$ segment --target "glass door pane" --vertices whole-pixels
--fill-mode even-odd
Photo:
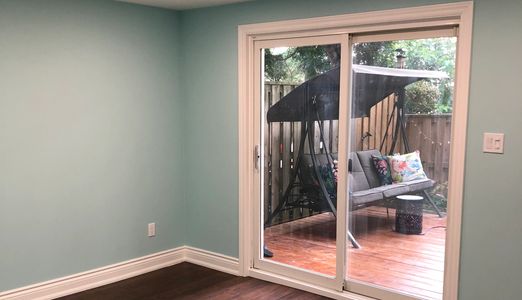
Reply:
[[[353,43],[352,82],[351,137],[350,154],[349,231],[353,236],[347,248],[347,281],[353,291],[367,293],[369,285],[393,290],[401,294],[430,299],[442,299],[443,284],[446,220],[445,213],[447,200],[452,97],[455,65],[456,37]]]
[[[310,44],[305,46],[290,46],[281,41],[277,47],[265,47],[260,49],[262,61],[261,78],[263,88],[261,92],[261,167],[260,171],[261,193],[260,202],[261,212],[261,253],[260,262],[293,267],[315,273],[335,277],[336,273],[337,184],[336,179],[336,167],[338,156],[339,99],[341,44],[335,43]]]

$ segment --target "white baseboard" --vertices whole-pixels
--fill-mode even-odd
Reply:
[[[231,274],[238,276],[240,275],[239,268],[239,260],[236,258],[212,252],[187,246],[185,248],[185,261],[219,271]]]
[[[91,289],[140,275],[166,267],[184,262],[188,262],[235,275],[239,275],[239,263],[237,258],[227,256],[191,247],[183,246],[177,248],[152,254],[123,262],[64,277],[0,293],[0,300],[42,300],[53,299]]]

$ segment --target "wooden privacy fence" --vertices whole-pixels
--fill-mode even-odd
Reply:
[[[441,115],[407,115],[406,130],[411,150],[420,150],[422,163],[425,171],[429,178],[433,179],[439,184],[447,182],[448,178],[451,134],[451,114],[445,114]]]
[[[290,175],[295,166],[301,135],[301,122],[282,122],[266,123],[266,114],[268,109],[297,86],[292,84],[266,83],[264,91],[264,162],[264,212],[266,221],[269,212],[273,211],[280,201],[289,183]],[[422,163],[428,177],[441,184],[448,180],[449,153],[450,143],[451,114],[443,115],[406,115],[406,132],[411,150],[419,150],[421,155]],[[393,108],[396,95],[391,95],[374,106],[367,117],[351,119],[352,133],[352,144],[351,151],[374,149],[380,149],[382,143],[381,153],[386,154],[390,151],[395,128],[396,114]],[[314,124],[314,136],[313,143],[316,154],[324,153],[326,146],[329,152],[337,154],[338,150],[338,119]],[[277,219],[273,220],[273,224],[312,215],[312,211],[300,209],[293,209],[283,212]],[[400,136],[394,152],[404,153],[404,147]],[[323,129],[325,143],[320,142],[319,124]],[[304,153],[311,153],[307,142],[304,146]],[[381,142],[386,135],[385,143]]]

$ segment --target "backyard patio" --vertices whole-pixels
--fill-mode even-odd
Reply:
[[[436,215],[428,212],[424,212],[423,231],[421,235],[408,235],[397,233],[392,230],[395,223],[395,209],[390,209],[388,218],[384,207],[373,206],[352,212],[352,217],[355,222],[354,235],[363,248],[358,249],[348,246],[347,253],[347,270],[349,279],[374,284],[412,294],[416,296],[428,299],[442,299],[446,217],[440,218]],[[309,217],[273,226],[264,230],[266,246],[275,254],[271,260],[314,271],[329,275],[335,275],[335,219],[331,213],[323,213]]]

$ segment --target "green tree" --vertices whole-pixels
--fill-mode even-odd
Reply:
[[[448,74],[448,79],[427,81],[421,84],[413,84],[408,87],[406,102],[423,101],[417,105],[408,105],[406,111],[428,113],[444,113],[451,112],[453,93],[453,87],[455,64],[456,38],[435,38],[431,39],[404,40],[362,43],[355,44],[353,48],[353,63],[358,64],[394,68],[396,59],[396,49],[404,49],[406,58],[405,69],[434,70],[443,71]],[[339,65],[340,49],[338,45],[328,45],[326,46],[316,46],[289,48],[281,54],[274,54],[271,49],[265,49],[265,75],[267,81],[300,83]],[[431,94],[435,89],[439,91],[433,95]],[[435,94],[437,99],[432,101]]]
[[[416,113],[446,113],[451,112],[453,93],[453,87],[455,66],[456,38],[433,38],[431,39],[403,40],[382,42],[360,43],[354,45],[354,63],[359,64],[386,67],[395,67],[395,57],[397,48],[405,51],[406,60],[405,65],[405,69],[433,70],[442,71],[448,74],[449,79],[423,81],[426,83],[412,84],[407,88],[406,99],[406,103],[412,103],[415,101],[422,101],[418,105],[412,104],[406,106],[407,112]],[[438,97],[434,103],[433,99],[434,94]],[[438,92],[433,94],[436,88]]]
[[[396,48],[393,41],[383,41],[385,42],[380,42],[358,43],[354,45],[353,52],[353,62],[356,64],[385,67],[394,67],[395,61],[395,50]]]
[[[412,84],[406,87],[405,92],[405,107],[406,113],[423,114],[430,114],[434,113],[437,107],[437,103],[440,96],[440,92],[437,86],[426,80],[422,80]]]
[[[286,65],[286,61],[283,55],[273,55],[271,49],[265,49],[265,76],[267,81],[273,81],[277,82],[286,79],[288,76],[288,69]]]
[[[272,49],[265,49],[265,76],[267,81],[300,83],[329,70],[339,65],[339,47],[327,45],[325,46],[312,46],[289,48],[284,52],[280,54],[273,54]]]
[[[446,113],[451,112],[453,95],[453,85],[455,74],[456,38],[434,38],[430,39],[406,40],[396,41],[395,47],[407,50],[406,68],[410,69],[433,70],[442,71],[448,74],[448,78],[439,80],[431,80],[431,83],[438,88],[439,92],[435,107],[434,113]],[[427,94],[426,98],[431,98]],[[424,86],[424,91],[427,91]]]

